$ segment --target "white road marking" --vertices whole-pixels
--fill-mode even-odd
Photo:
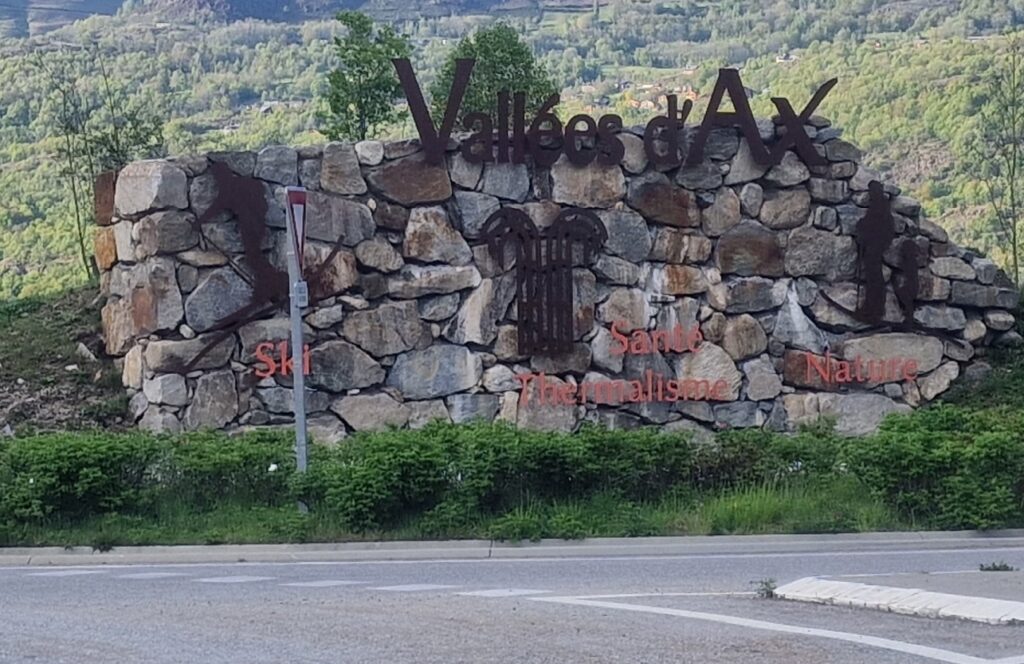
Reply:
[[[596,595],[576,596],[575,599],[605,599],[626,598],[649,597],[689,597],[752,596],[756,594],[755,592],[739,591],[734,592],[684,592],[619,594]]]
[[[409,584],[405,585],[401,585],[378,587],[371,588],[371,590],[379,590],[395,592],[414,592],[449,589],[458,587],[458,586],[435,584]]]
[[[116,578],[123,579],[135,579],[139,580],[158,579],[187,576],[185,573],[165,572],[147,572],[149,573],[126,574],[117,576]]]
[[[552,592],[547,590],[539,590],[515,588],[507,588],[503,589],[494,589],[455,593],[456,595],[467,596],[497,598],[531,595],[542,594]]]
[[[878,572],[874,573],[846,574],[840,574],[823,576],[820,578],[849,578],[872,577],[885,577],[898,576],[904,574],[912,574],[912,572]],[[933,571],[925,572],[926,574],[931,575],[966,574],[967,573],[979,573],[979,569],[972,569],[968,570],[955,570]]]
[[[238,583],[245,583],[274,580],[274,577],[248,576],[241,575],[243,576],[236,576],[214,577],[200,579],[196,579],[197,582],[206,583],[221,583],[225,584]]]
[[[87,575],[100,574],[105,573],[101,570],[68,569],[60,571],[38,572],[28,574],[28,576],[49,577],[65,577]]]
[[[824,638],[900,652],[952,664],[1017,664],[1013,657],[1006,660],[992,660],[927,646],[865,635],[784,624],[719,614],[691,611],[687,610],[567,597],[532,597],[530,601],[547,602],[673,616],[719,623],[748,628],[805,636]]]
[[[320,581],[296,582],[279,584],[282,586],[295,587],[322,588],[352,585],[357,585],[367,583],[365,582],[340,580],[322,580]]]

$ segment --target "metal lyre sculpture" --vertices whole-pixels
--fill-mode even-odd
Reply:
[[[583,263],[589,262],[607,239],[607,230],[595,214],[585,210],[571,209],[561,212],[550,227],[541,231],[524,211],[504,207],[492,214],[485,223],[483,236],[493,257],[504,268],[507,248],[514,247],[517,288],[516,296],[518,353],[525,355],[533,354],[556,355],[571,351],[574,341],[574,326],[575,312],[573,290],[574,249],[578,246]]]

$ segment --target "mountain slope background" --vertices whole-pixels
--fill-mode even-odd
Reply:
[[[0,10],[13,6],[63,8],[69,22],[54,27],[28,21],[30,35],[0,38],[0,261],[0,300],[35,296],[79,286],[87,280],[78,258],[72,208],[58,165],[57,99],[44,70],[66,65],[85,95],[102,89],[100,62],[131,103],[148,108],[165,119],[164,137],[170,154],[259,147],[272,143],[309,144],[326,140],[316,130],[316,114],[327,73],[334,65],[332,38],[340,33],[337,21],[319,17],[351,5],[365,8],[412,38],[416,69],[425,89],[458,39],[499,19],[517,28],[562,89],[561,114],[619,112],[628,123],[642,123],[662,111],[666,93],[690,94],[697,99],[693,117],[700,117],[719,66],[739,66],[758,115],[774,114],[770,96],[787,95],[799,109],[821,82],[836,75],[840,82],[819,109],[866,151],[870,162],[923,201],[928,215],[946,225],[957,241],[1006,259],[1002,244],[993,232],[982,189],[964,155],[977,110],[984,104],[984,80],[1005,47],[1004,32],[1024,26],[1024,0],[742,0],[704,1],[601,0],[595,13],[592,0],[183,0],[130,0],[123,4],[87,0],[0,0]],[[389,128],[387,138],[416,135],[411,123]]]
[[[341,10],[360,10],[382,20],[395,20],[464,15],[468,13],[529,14],[549,9],[559,11],[587,11],[593,8],[595,0],[278,0],[5,0],[0,5],[0,36],[20,37],[48,32],[90,15],[112,15],[119,12],[129,15],[158,17],[170,20],[203,18],[211,20],[230,21],[252,19],[285,22],[295,22],[332,16]],[[611,0],[598,0],[598,6],[607,6]]]

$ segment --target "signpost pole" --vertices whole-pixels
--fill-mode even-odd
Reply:
[[[302,273],[302,261],[305,237],[306,189],[301,187],[287,187],[288,268],[290,289],[291,352],[293,365],[293,404],[296,442],[295,446],[297,469],[301,474],[307,471],[308,455],[305,398],[305,359],[302,323],[302,309],[308,305],[308,289]],[[298,507],[302,513],[307,511],[307,506],[300,502]]]

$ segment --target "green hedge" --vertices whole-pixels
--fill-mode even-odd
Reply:
[[[431,533],[457,532],[480,515],[511,515],[530,504],[601,500],[610,495],[627,505],[657,501],[669,495],[713,496],[723,491],[798,480],[842,480],[856,483],[921,528],[992,528],[1024,524],[1024,414],[1007,410],[975,410],[951,406],[940,406],[888,419],[878,434],[858,439],[841,438],[822,426],[790,436],[757,431],[723,431],[710,443],[695,442],[685,433],[661,433],[656,430],[610,431],[590,426],[573,435],[519,431],[502,424],[445,425],[437,422],[419,431],[390,431],[354,436],[336,448],[313,448],[309,474],[295,474],[289,432],[273,431],[233,436],[217,433],[188,434],[175,438],[135,434],[81,433],[51,434],[0,441],[0,529],[26,524],[67,523],[111,513],[151,516],[168,502],[200,512],[226,505],[281,506],[303,498],[315,513],[355,533],[392,529],[415,517]]]
[[[48,519],[71,521],[113,512],[148,513],[165,501],[184,503],[195,509],[207,509],[227,501],[276,504],[288,497],[287,485],[294,463],[288,438],[278,432],[232,437],[213,433],[191,434],[175,439],[138,433],[122,434],[91,432],[48,434],[0,442],[0,524],[39,522]],[[267,472],[272,463],[281,467],[280,472]]]
[[[920,410],[911,416],[889,418],[876,435],[847,442],[843,453],[849,471],[889,504],[911,518],[937,528],[993,528],[1021,524],[1024,511],[1024,412],[1009,408],[974,410],[949,405]]]

